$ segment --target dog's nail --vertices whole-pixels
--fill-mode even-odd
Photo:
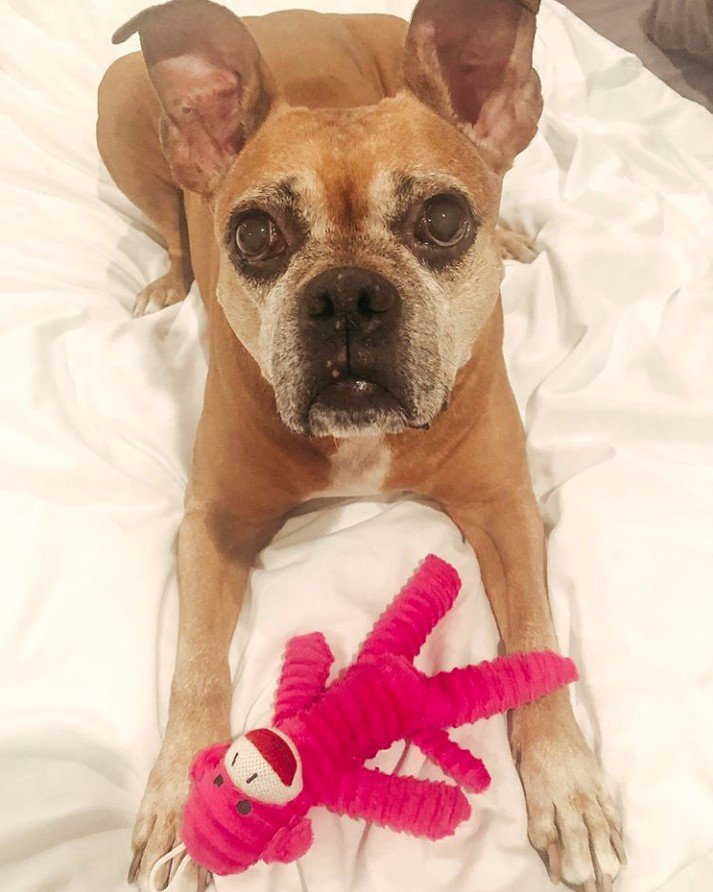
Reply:
[[[627,864],[627,855],[619,832],[615,830],[612,830],[611,835],[611,841],[615,852],[618,859],[623,866]]]
[[[185,852],[174,857],[170,863],[170,868],[168,877],[168,881],[167,885],[170,885],[174,878],[183,861],[186,856]],[[176,842],[174,841],[172,848],[176,845]]]
[[[558,885],[561,881],[561,852],[557,844],[553,844],[547,848],[548,868],[548,874],[551,881],[554,885]]]
[[[154,880],[156,889],[159,890],[164,890],[167,888],[169,881],[169,870],[168,865],[164,865],[157,873]]]
[[[134,883],[140,867],[142,858],[143,851],[139,850],[135,852],[128,872],[127,881],[130,885]]]

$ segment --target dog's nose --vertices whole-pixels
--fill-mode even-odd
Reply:
[[[339,267],[326,270],[318,275],[305,286],[301,302],[301,320],[303,328],[326,337],[343,335],[347,330],[363,334],[371,334],[394,323],[400,303],[399,295],[394,285],[378,273],[357,267]]]

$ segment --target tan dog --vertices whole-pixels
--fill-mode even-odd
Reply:
[[[108,71],[100,87],[98,137],[101,154],[118,185],[153,221],[167,241],[170,272],[139,295],[137,312],[183,299],[195,273],[209,316],[210,359],[204,404],[179,539],[180,618],[178,651],[165,740],[150,778],[134,831],[130,880],[145,888],[150,867],[177,839],[191,756],[205,745],[230,737],[231,682],[227,654],[251,565],[291,509],[315,496],[410,491],[438,499],[475,549],[506,651],[557,647],[545,587],[545,536],[527,471],[524,434],[502,359],[501,241],[496,228],[503,173],[536,132],[542,101],[531,58],[538,0],[420,0],[410,26],[394,17],[287,12],[243,21],[209,0],[176,0],[140,14],[116,33],[116,42],[139,32],[143,51],[120,59]],[[563,692],[513,714],[510,741],[526,794],[531,842],[547,857],[551,876],[587,890],[608,889],[622,859],[619,818]],[[205,888],[206,876],[194,873],[188,887]],[[505,236],[511,247],[528,250],[516,237]]]

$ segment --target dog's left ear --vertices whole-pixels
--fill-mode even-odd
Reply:
[[[542,109],[542,100],[539,77],[532,67],[532,57],[536,18],[541,0],[419,0],[412,17],[405,48],[404,71],[406,84],[415,95],[430,108],[456,125],[485,150],[494,168],[500,172],[507,170],[518,153],[527,146],[535,134]]]
[[[265,119],[277,95],[274,79],[263,59],[254,39],[243,22],[228,9],[210,0],[171,0],[144,10],[120,28],[113,36],[113,43],[120,43],[138,31],[147,70],[163,109],[160,125],[161,146],[176,182],[184,188],[206,195],[211,193],[245,143]]]

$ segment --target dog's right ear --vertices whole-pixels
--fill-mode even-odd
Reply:
[[[138,31],[149,75],[164,110],[160,125],[161,144],[175,180],[183,188],[206,195],[211,193],[245,143],[265,119],[276,97],[274,80],[246,26],[229,9],[207,0],[173,0],[144,10],[116,31],[112,41],[119,44]]]
[[[457,126],[487,153],[494,168],[502,173],[509,168],[516,155],[525,148],[534,136],[542,109],[542,98],[539,78],[532,66],[536,19],[541,0],[419,0],[413,14],[405,45],[404,70],[406,84],[419,99],[437,113]]]

